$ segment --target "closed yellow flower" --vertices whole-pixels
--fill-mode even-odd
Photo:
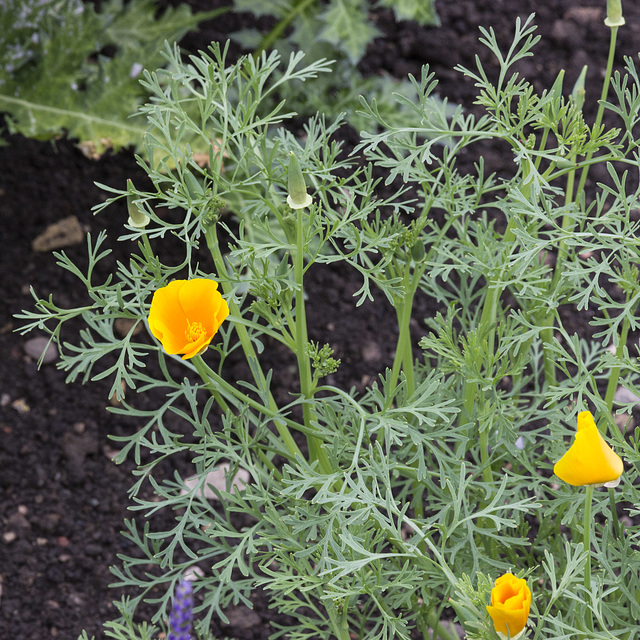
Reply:
[[[594,485],[616,486],[623,471],[623,463],[621,459],[604,440],[598,430],[592,415],[588,410],[578,413],[577,433],[573,444],[560,460],[554,465],[554,473],[563,481],[573,486]]]
[[[487,610],[493,621],[496,632],[512,639],[519,635],[524,629],[528,619],[531,603],[531,593],[525,579],[521,579],[507,572],[495,581],[495,585],[491,592],[491,606],[487,606]]]
[[[150,331],[161,343],[165,352],[169,354],[183,354],[181,359],[188,359],[203,352],[207,347],[224,320],[229,314],[228,305],[219,292],[217,282],[207,279],[194,279],[190,280],[176,280],[155,292],[152,301],[148,319]]]

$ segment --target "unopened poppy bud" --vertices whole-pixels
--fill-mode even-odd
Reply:
[[[150,219],[141,209],[135,201],[136,198],[135,189],[132,182],[129,178],[127,181],[127,208],[129,216],[128,220],[128,224],[133,227],[142,229],[149,223]]]
[[[622,14],[621,0],[607,0],[607,16],[604,21],[605,25],[612,28],[622,26],[625,24],[625,20]]]
[[[580,74],[574,86],[571,96],[571,98],[580,110],[584,104],[585,98],[585,81],[588,65],[584,65]]]
[[[287,203],[293,209],[301,209],[310,206],[312,202],[312,198],[307,194],[305,181],[298,161],[294,153],[290,151],[289,155],[288,174],[288,192]]]
[[[529,615],[531,603],[531,592],[525,579],[516,578],[512,573],[506,573],[495,581],[495,585],[491,592],[491,605],[486,607],[493,621],[495,629],[501,639],[516,640],[524,631]]]
[[[557,76],[551,89],[550,94],[556,99],[560,99],[562,95],[563,83],[564,80],[565,70],[561,69]]]
[[[426,255],[424,242],[418,238],[411,248],[411,256],[415,262],[419,262],[423,260]]]

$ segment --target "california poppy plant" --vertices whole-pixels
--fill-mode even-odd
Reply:
[[[491,606],[487,606],[487,610],[493,621],[496,632],[503,634],[512,639],[516,638],[524,629],[529,616],[531,601],[531,593],[525,579],[521,579],[507,572],[495,581],[495,585],[491,592]]]
[[[589,410],[578,413],[577,433],[573,444],[560,460],[554,465],[554,473],[563,481],[573,486],[598,485],[616,486],[623,471],[623,463],[621,459],[604,440],[598,430],[593,417]]]
[[[189,280],[175,280],[155,292],[151,304],[148,320],[151,333],[161,342],[166,354],[183,354],[181,359],[189,359],[205,350],[222,323],[229,314],[228,305],[219,292],[217,282],[201,278]]]

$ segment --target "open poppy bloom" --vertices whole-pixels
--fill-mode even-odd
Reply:
[[[554,465],[554,473],[563,481],[573,486],[594,485],[617,486],[623,470],[623,463],[621,459],[604,440],[598,430],[592,415],[588,410],[578,413],[577,433],[573,444],[560,460]]]
[[[202,278],[189,280],[175,280],[154,293],[148,319],[150,331],[161,343],[166,354],[184,354],[181,359],[188,359],[203,352],[207,347],[224,320],[229,314],[228,305],[219,292],[217,282],[207,279]]]
[[[491,606],[487,606],[487,610],[493,621],[496,632],[502,636],[514,639],[518,637],[524,629],[529,616],[531,601],[531,593],[525,579],[521,579],[507,572],[495,581],[495,585],[491,592]]]

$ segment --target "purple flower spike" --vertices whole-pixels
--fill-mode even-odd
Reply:
[[[193,605],[192,588],[191,584],[188,580],[181,578],[176,588],[173,599],[173,604],[170,616],[170,629],[167,640],[192,640],[191,635],[191,628],[193,617]]]

